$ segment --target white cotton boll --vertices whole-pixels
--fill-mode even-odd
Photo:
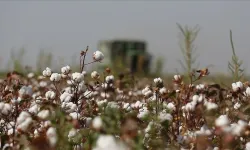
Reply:
[[[28,111],[31,113],[36,114],[37,114],[39,110],[39,106],[36,104],[32,106],[31,106]]]
[[[245,93],[247,94],[245,95],[249,97],[250,95],[250,87],[247,87]]]
[[[66,92],[62,93],[64,94],[61,94],[60,98],[61,102],[70,102],[73,96],[73,95]]]
[[[77,130],[73,128],[69,131],[68,136],[69,140],[70,139],[74,138],[77,134]]]
[[[176,109],[175,105],[172,103],[168,103],[167,105],[167,109],[169,109],[171,111],[175,111]]]
[[[160,122],[163,122],[167,120],[170,121],[174,120],[173,119],[172,115],[168,113],[162,112],[161,112],[158,117],[158,120],[159,118]]]
[[[154,81],[155,84],[158,85],[163,83],[163,80],[160,78],[155,78]]]
[[[237,124],[235,124],[232,128],[232,134],[237,135],[235,136],[240,136],[244,130],[247,126],[247,123],[245,121],[239,120]]]
[[[243,83],[239,81],[237,82],[236,83],[237,87],[240,89],[244,88],[243,87]]]
[[[21,124],[23,122],[28,118],[30,117],[30,114],[28,112],[24,111],[22,111],[19,115],[17,119],[17,124]]]
[[[96,61],[102,61],[104,58],[104,54],[100,51],[95,51],[93,54],[93,59]]]
[[[205,96],[203,95],[199,95],[198,101],[199,103],[203,101],[205,98]]]
[[[98,79],[100,76],[98,72],[97,71],[93,71],[91,74],[91,78],[94,79]]]
[[[36,75],[34,73],[30,73],[27,75],[28,78],[32,78]]]
[[[163,95],[167,93],[167,89],[164,87],[162,88],[160,88],[159,93]]]
[[[250,150],[250,142],[248,142],[247,144],[246,142],[246,146],[245,150]]]
[[[143,105],[144,104],[139,101],[135,101],[137,102],[133,105],[135,109],[136,108],[141,108]]]
[[[3,106],[1,110],[0,108],[1,113],[5,115],[7,115],[11,112],[12,108],[10,104],[7,103],[3,104]]]
[[[48,91],[45,93],[45,97],[49,100],[51,100],[55,99],[56,95],[57,94],[53,91]]]
[[[212,134],[212,133],[208,128],[206,125],[204,125],[199,129],[201,130],[194,132],[198,135],[207,135],[208,136]]]
[[[97,105],[100,106],[106,103],[107,103],[107,99],[103,99],[105,100],[97,101]]]
[[[197,86],[196,84],[196,89],[199,90],[203,90],[205,87],[205,85],[203,84],[198,84]]]
[[[96,143],[95,148],[94,146],[93,150],[126,150],[128,149],[124,144],[119,141],[116,140],[114,136],[110,135],[100,135],[97,140]]]
[[[79,83],[83,81],[84,77],[84,75],[78,72],[76,72],[72,74],[72,79],[75,83]]]
[[[32,96],[32,92],[33,94],[32,89],[30,86],[22,86],[20,90],[19,89],[19,94],[20,96],[27,95]]]
[[[137,116],[137,118],[142,119],[146,117],[147,115],[148,117],[149,111],[146,109],[144,109],[140,111],[139,112]]]
[[[98,116],[94,118],[92,122],[92,124],[93,128],[98,129],[100,129],[101,128],[103,124],[102,120],[100,116]]]
[[[61,74],[55,73],[53,73],[50,77],[50,81],[55,82],[59,82],[61,79]]]
[[[181,80],[181,75],[174,75],[174,80],[178,82],[179,81]]]
[[[193,95],[192,99],[196,104],[198,102],[199,98],[199,96],[197,95]]]
[[[52,73],[51,69],[47,67],[42,73],[44,77],[50,77]]]
[[[221,127],[226,126],[230,123],[227,115],[221,115],[220,117],[215,120],[215,125],[219,127]]]
[[[39,136],[39,132],[36,128],[34,132],[34,137],[38,137]]]
[[[232,83],[232,87],[233,91],[236,91],[234,92],[238,91],[238,87],[237,87],[236,83]]]
[[[28,128],[32,122],[32,118],[30,117],[27,118],[22,122],[19,124],[18,123],[17,129],[24,131],[27,131]]]
[[[184,108],[186,111],[194,111],[196,106],[196,103],[194,102],[190,102],[186,104]]]
[[[74,119],[76,119],[80,117],[80,114],[76,112],[71,113],[69,115]]]
[[[39,86],[42,87],[46,87],[47,86],[47,82],[43,81],[41,81],[40,83],[39,81]]]
[[[130,105],[129,103],[124,103],[123,105],[123,109],[126,109],[131,106]]]
[[[112,83],[114,80],[114,76],[113,75],[109,75],[108,77],[107,75],[105,79],[106,83]]]
[[[71,69],[70,66],[67,65],[67,66],[62,67],[61,70],[62,74],[66,75],[69,74]]]
[[[205,102],[204,105],[205,105],[207,110],[211,110],[219,108],[218,107],[218,105],[214,103],[210,102]]]
[[[9,135],[13,135],[13,127],[12,129],[8,129],[7,134],[7,135],[11,136]]]
[[[232,88],[234,92],[235,92],[243,88],[243,83],[239,81],[235,83],[232,83]]]
[[[50,145],[54,147],[56,144],[58,139],[57,136],[56,129],[52,127],[51,127],[47,130],[46,135],[49,141]]]
[[[44,110],[40,111],[37,115],[39,118],[44,120],[48,118],[50,114],[49,110]]]
[[[236,110],[240,108],[241,106],[242,105],[238,102],[234,104],[234,109],[236,109]]]

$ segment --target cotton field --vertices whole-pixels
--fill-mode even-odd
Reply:
[[[184,75],[173,75],[171,85],[166,85],[161,77],[150,79],[151,83],[149,84],[140,79],[136,79],[129,74],[119,73],[113,73],[116,71],[109,68],[102,71],[85,72],[84,66],[94,63],[98,64],[105,58],[101,51],[94,52],[92,56],[88,56],[86,51],[81,53],[80,67],[79,72],[73,72],[69,65],[62,66],[61,72],[55,72],[49,67],[45,68],[40,74],[30,73],[24,75],[14,71],[7,74],[5,78],[1,79],[0,90],[0,135],[1,140],[0,147],[4,150],[10,149],[41,150],[57,149],[92,150],[166,150],[183,149],[212,150],[235,149],[243,149],[250,150],[250,86],[248,82],[240,81],[233,83],[231,87],[227,87],[217,84],[206,84],[201,81],[209,75],[208,70],[196,70],[191,76],[190,82],[183,80]],[[92,62],[85,62],[85,56],[94,58]]]

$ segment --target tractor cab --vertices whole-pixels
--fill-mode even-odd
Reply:
[[[129,68],[132,73],[136,73],[140,72],[149,73],[149,69],[151,57],[147,52],[147,46],[145,41],[135,40],[113,40],[109,41],[100,41],[98,47],[98,49],[104,53],[105,57],[103,64],[103,65],[115,67],[119,66],[123,68]]]

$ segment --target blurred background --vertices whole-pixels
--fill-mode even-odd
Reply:
[[[232,1],[228,0],[218,1],[198,1],[194,0],[184,1],[116,1],[114,0],[110,1],[17,1],[0,1],[0,68],[2,72],[14,69],[19,67],[29,66],[33,70],[41,70],[48,66],[55,68],[61,67],[67,65],[75,66],[79,65],[79,52],[89,46],[88,62],[92,60],[92,53],[98,49],[105,52],[106,60],[125,55],[121,53],[112,56],[109,52],[119,49],[122,51],[129,51],[129,56],[134,55],[132,49],[138,49],[147,54],[148,59],[150,55],[150,70],[157,71],[164,73],[174,73],[182,71],[182,67],[178,60],[183,60],[181,48],[182,37],[180,25],[182,28],[199,26],[199,31],[195,40],[193,43],[196,49],[195,53],[197,65],[202,68],[211,65],[210,72],[215,73],[228,73],[228,62],[231,60],[232,54],[229,35],[229,30],[233,30],[233,39],[236,52],[238,56],[244,62],[243,67],[249,74],[250,34],[250,22],[249,18],[250,10],[250,2],[246,1]],[[127,61],[132,61],[129,65],[133,65],[133,59],[131,56]],[[111,61],[106,61],[106,63],[115,63]]]

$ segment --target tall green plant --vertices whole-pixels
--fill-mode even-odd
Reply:
[[[192,28],[186,25],[184,27],[177,23],[177,26],[180,31],[180,45],[181,51],[183,55],[183,61],[179,61],[182,67],[188,75],[189,77],[192,72],[192,71],[197,59],[197,56],[195,56],[196,48],[194,44],[195,39],[196,39],[198,34],[200,30],[199,26],[197,24],[196,26]],[[191,77],[188,78],[191,80]]]
[[[232,58],[230,62],[228,62],[228,68],[230,71],[232,75],[235,82],[241,80],[243,78],[244,74],[244,69],[241,68],[242,64],[243,64],[242,60],[239,60],[238,56],[236,54],[233,42],[232,33],[231,29],[230,32],[230,40],[232,51],[233,53]]]

